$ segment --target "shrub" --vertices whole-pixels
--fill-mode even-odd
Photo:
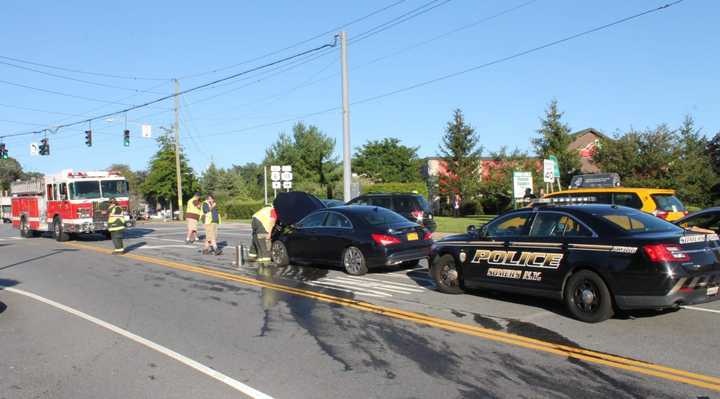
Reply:
[[[423,182],[413,182],[409,183],[379,183],[366,186],[363,187],[363,193],[410,193],[415,192],[418,194],[423,195],[427,200],[428,196],[428,190],[427,185]]]
[[[225,218],[232,219],[248,219],[252,218],[252,215],[264,206],[264,201],[230,201],[221,206],[221,212]]]

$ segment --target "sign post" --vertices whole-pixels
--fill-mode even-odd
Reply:
[[[513,198],[514,208],[517,208],[518,199],[522,199],[526,190],[529,188],[532,193],[533,191],[533,187],[532,172],[517,172],[513,172]]]
[[[286,191],[290,191],[292,188],[292,182],[293,178],[292,167],[291,165],[271,165],[270,169],[271,173],[272,188],[273,188],[275,198],[277,195],[277,190],[285,189]]]

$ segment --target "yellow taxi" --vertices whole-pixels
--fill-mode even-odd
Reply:
[[[583,198],[592,198],[592,202],[626,206],[641,210],[652,214],[668,221],[673,221],[686,216],[688,212],[682,203],[675,195],[675,191],[670,189],[640,188],[614,187],[606,187],[602,188],[578,188],[555,192],[545,195],[544,198],[563,199],[570,201],[582,201]]]

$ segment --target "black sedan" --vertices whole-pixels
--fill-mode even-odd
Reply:
[[[416,264],[422,259],[429,256],[432,243],[429,232],[417,224],[409,221],[395,212],[380,207],[366,206],[342,206],[315,210],[297,222],[279,228],[274,232],[271,252],[273,263],[283,267],[291,262],[341,265],[350,275],[364,275],[369,269],[377,267]],[[276,208],[280,220],[283,210]]]
[[[720,233],[720,207],[714,207],[695,212],[691,214],[673,222],[675,224],[686,229],[698,230],[699,229],[710,230],[716,233]]]
[[[720,281],[720,242],[717,234],[688,231],[646,213],[627,207],[612,205],[587,205],[539,206],[509,212],[498,217],[478,230],[470,229],[467,234],[448,237],[435,243],[430,272],[440,291],[459,294],[467,288],[491,289],[559,299],[563,301],[572,315],[585,322],[598,322],[611,317],[615,309],[653,309],[668,308],[717,300]]]

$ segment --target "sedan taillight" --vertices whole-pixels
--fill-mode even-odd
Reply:
[[[689,261],[690,257],[685,253],[681,252],[681,248],[679,246],[670,244],[650,244],[643,247],[644,252],[652,262],[682,262]]]
[[[374,242],[380,245],[385,246],[397,244],[399,244],[401,241],[397,238],[389,235],[379,234],[371,234],[371,236]]]
[[[426,240],[431,240],[432,238],[432,232],[428,231],[425,231],[423,239]]]

